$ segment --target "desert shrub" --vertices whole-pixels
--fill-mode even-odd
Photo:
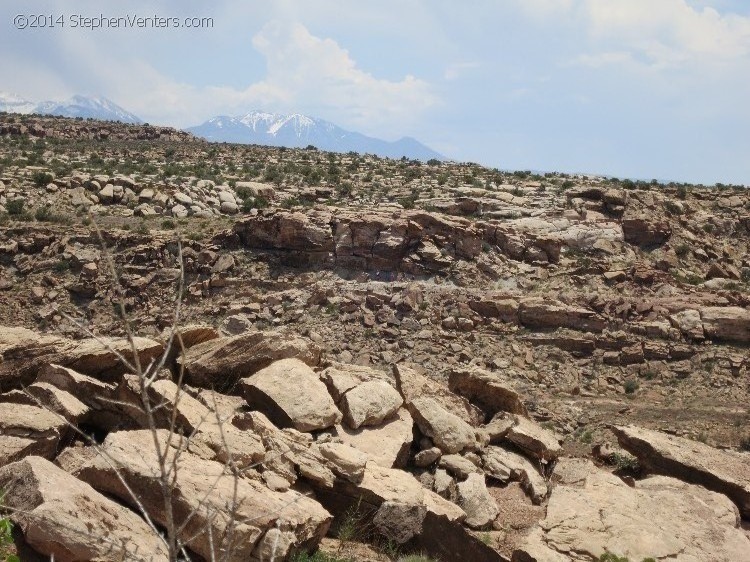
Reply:
[[[8,200],[6,204],[6,208],[8,215],[17,217],[23,215],[24,211],[25,201],[22,199],[15,199],[11,200]]]
[[[624,390],[626,394],[631,394],[635,393],[638,389],[639,387],[639,383],[634,379],[630,379],[624,382]]]
[[[44,187],[53,181],[54,177],[49,172],[38,171],[33,174],[32,179],[33,183],[38,187]]]

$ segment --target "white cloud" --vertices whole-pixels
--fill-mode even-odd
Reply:
[[[646,56],[654,65],[671,66],[698,59],[713,62],[729,61],[747,57],[750,53],[750,18],[730,13],[721,14],[711,7],[693,8],[684,0],[586,0],[586,13],[591,34],[596,39],[619,43],[631,50]]]
[[[275,21],[265,25],[253,39],[253,45],[266,59],[268,73],[265,79],[251,86],[245,93],[250,97],[259,92],[274,94],[287,106],[301,106],[316,107],[325,114],[334,114],[347,123],[361,127],[374,127],[378,123],[398,123],[412,118],[437,102],[428,83],[409,74],[399,81],[380,79],[359,68],[348,52],[331,39],[323,39],[313,35],[300,23],[288,24]]]

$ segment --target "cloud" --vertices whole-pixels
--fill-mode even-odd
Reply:
[[[437,103],[437,99],[426,82],[408,74],[398,81],[377,78],[360,68],[347,51],[334,40],[320,38],[311,34],[306,27],[298,23],[286,24],[279,21],[267,23],[253,38],[253,45],[266,59],[267,75],[263,80],[251,86],[245,93],[249,99],[260,93],[277,97],[275,101],[287,106],[304,106],[316,108],[319,113],[337,116],[346,123],[362,127],[372,127],[382,123],[397,123],[411,118]]]
[[[586,0],[586,13],[589,31],[593,38],[610,43],[616,42],[631,51],[642,54],[653,64],[663,66],[673,66],[697,60],[724,62],[744,58],[750,54],[750,18],[730,13],[722,14],[710,7],[696,9],[683,0]]]

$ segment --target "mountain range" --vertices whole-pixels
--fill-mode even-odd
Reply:
[[[79,117],[115,121],[126,123],[138,124],[143,123],[141,119],[106,98],[76,95],[65,101],[49,101],[35,102],[24,99],[16,95],[0,92],[0,110],[12,113],[53,115],[74,118]]]
[[[405,157],[422,160],[445,159],[442,155],[411,137],[404,137],[396,141],[387,141],[346,130],[328,121],[295,113],[286,115],[255,110],[241,116],[217,116],[199,125],[184,129],[211,142],[222,142],[303,148],[311,145],[325,151],[368,153],[383,157],[398,158]],[[79,117],[139,124],[144,121],[106,98],[77,95],[65,101],[50,101],[34,102],[15,95],[0,92],[0,112],[53,115],[74,118]]]
[[[337,152],[346,152],[369,153],[384,157],[397,158],[404,156],[415,159],[426,160],[433,158],[444,159],[442,155],[411,137],[404,137],[399,140],[390,142],[343,129],[328,121],[295,113],[287,115],[255,110],[241,116],[220,116],[212,118],[200,125],[187,128],[186,130],[209,141],[303,148],[311,145],[322,150]]]

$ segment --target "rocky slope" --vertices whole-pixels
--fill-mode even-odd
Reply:
[[[750,493],[748,382],[750,334],[750,194],[739,187],[644,184],[594,177],[508,173],[460,163],[421,163],[305,150],[215,145],[154,128],[36,117],[28,121],[0,118],[0,286],[0,409],[0,483],[16,524],[18,549],[32,549],[58,560],[107,559],[97,545],[66,546],[79,536],[72,530],[62,543],[43,530],[80,524],[57,506],[92,501],[81,524],[108,525],[104,513],[143,520],[112,469],[64,421],[83,428],[123,465],[142,498],[154,498],[153,460],[137,453],[148,448],[147,417],[140,407],[138,385],[112,349],[128,353],[120,306],[136,327],[138,352],[144,364],[161,354],[174,319],[176,287],[184,270],[184,298],[180,311],[185,352],[166,354],[164,370],[149,390],[154,400],[173,405],[179,375],[189,394],[156,419],[162,429],[173,419],[191,440],[180,454],[180,509],[184,514],[201,502],[201,474],[216,475],[211,507],[221,513],[235,484],[224,472],[229,456],[242,466],[243,519],[255,521],[241,534],[245,559],[291,556],[319,547],[345,559],[395,560],[398,553],[419,552],[444,560],[598,560],[607,552],[633,560],[746,560],[750,551],[746,526]],[[194,559],[209,559],[214,545],[203,535],[187,542]],[[138,522],[117,529],[117,544],[128,545]],[[226,516],[212,522],[214,537],[227,536]],[[37,534],[33,513],[42,513],[53,522]],[[148,505],[157,526],[164,525],[163,505]],[[204,519],[183,537],[186,541],[209,523]],[[158,546],[144,555],[164,559]],[[59,480],[58,489],[33,483]],[[138,533],[159,541],[152,528]]]

